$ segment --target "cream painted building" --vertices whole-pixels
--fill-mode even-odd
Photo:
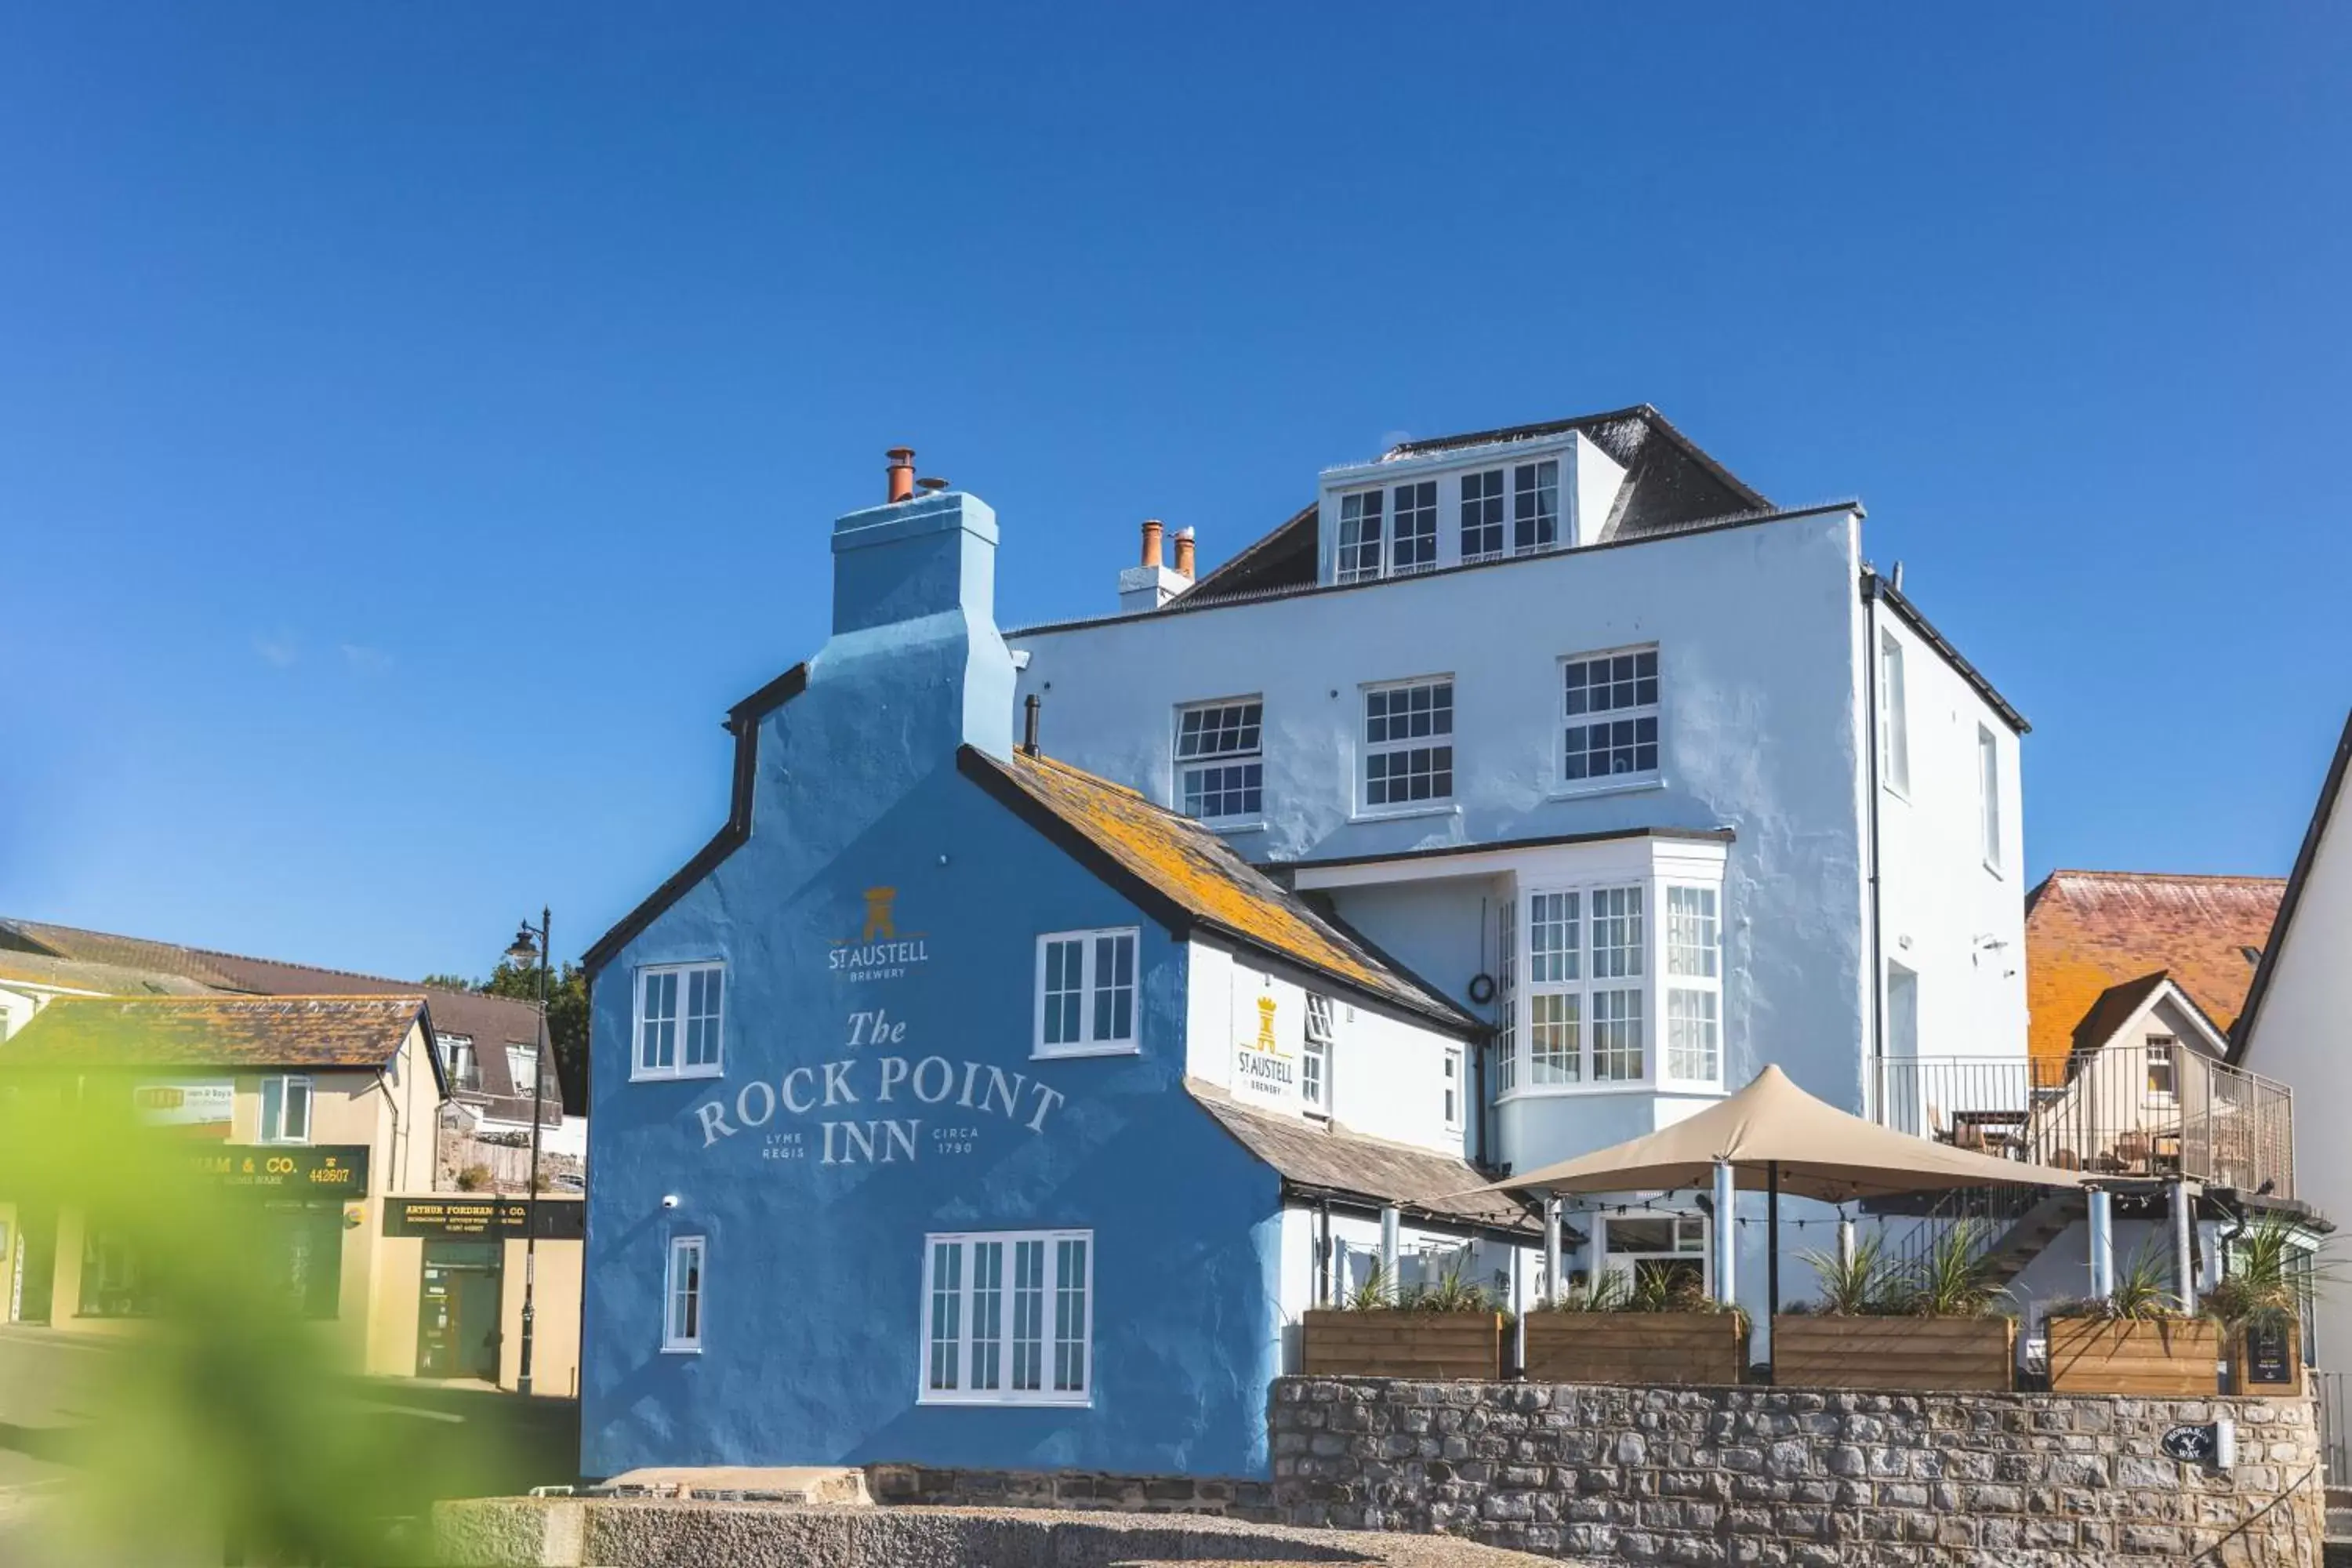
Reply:
[[[281,1286],[294,1312],[333,1345],[336,1362],[358,1373],[516,1383],[520,1369],[522,1250],[531,1206],[521,1200],[435,1192],[436,1125],[448,1091],[423,996],[54,995],[0,1047],[0,1083],[17,1095],[78,1097],[99,1110],[110,1096],[162,1136],[189,1181],[219,1184],[232,1205],[252,1202],[254,1266]],[[102,1220],[68,1203],[44,1213],[0,1193],[0,1317],[71,1332],[130,1332],[167,1307],[155,1269]],[[576,1383],[580,1250],[577,1200],[542,1199],[540,1211],[535,1382],[541,1392],[569,1394]]]

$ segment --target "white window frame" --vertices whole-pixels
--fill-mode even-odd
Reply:
[[[1978,763],[1981,849],[1985,869],[1997,876],[2003,875],[2001,793],[1999,742],[1989,725],[1978,724]]]
[[[1139,1054],[1139,1029],[1142,995],[1140,927],[1129,926],[1044,932],[1036,938],[1034,984],[1033,1059]],[[1049,949],[1054,943],[1080,942],[1081,975],[1078,990],[1080,1038],[1075,1042],[1046,1042],[1047,969]],[[1122,1036],[1097,1033],[1097,997],[1107,987],[1100,972],[1099,940],[1127,940],[1132,955],[1129,983],[1128,1028]]]
[[[1466,1100],[1465,1077],[1465,1055],[1464,1048],[1457,1045],[1448,1045],[1444,1048],[1442,1071],[1443,1124],[1446,1131],[1457,1133],[1465,1130],[1465,1107]]]
[[[1445,673],[1366,684],[1360,688],[1356,735],[1358,746],[1356,793],[1357,816],[1370,817],[1420,815],[1453,810],[1455,784],[1454,750],[1458,728],[1458,689],[1454,676]],[[1432,774],[1437,773],[1433,753],[1442,747],[1444,752],[1445,792],[1414,799],[1371,803],[1371,758],[1423,750],[1433,752]],[[1370,740],[1370,707],[1373,698],[1425,688],[1432,688],[1432,731],[1426,735]],[[1444,731],[1435,730],[1435,687],[1445,689]],[[1383,721],[1393,725],[1393,720],[1384,713]]]
[[[1722,889],[1711,885],[1670,879],[1661,887],[1660,981],[1664,999],[1658,1033],[1659,1068],[1662,1084],[1714,1088],[1721,1084],[1723,1049],[1722,1025]],[[1707,1070],[1694,1072],[1676,1071],[1678,1055],[1702,1051]],[[1703,1025],[1704,1039],[1695,1038]]]
[[[1628,1092],[1721,1093],[1727,1046],[1725,889],[1719,881],[1688,868],[1654,868],[1643,872],[1593,873],[1579,878],[1525,878],[1501,906],[1502,973],[1497,991],[1496,1099]],[[1621,895],[1640,900],[1641,936],[1632,949],[1601,941],[1631,916],[1612,911]],[[1624,1050],[1616,1053],[1617,1075],[1601,1076],[1613,1064],[1606,1047],[1612,1034],[1637,1030],[1641,1073],[1624,1073]],[[1685,908],[1694,899],[1713,903],[1712,921]],[[1711,1062],[1712,1074],[1679,1070]]]
[[[1510,465],[1508,550],[1516,557],[1550,552],[1562,548],[1565,524],[1561,503],[1561,481],[1563,466],[1556,454]],[[1543,518],[1540,499],[1545,490],[1545,468],[1549,468],[1549,482],[1552,537],[1549,540],[1535,539],[1523,545],[1518,541],[1523,510],[1529,524],[1541,524]],[[1522,508],[1523,498],[1533,503]]]
[[[1671,1220],[1674,1246],[1671,1250],[1622,1250],[1613,1246],[1615,1224],[1610,1216],[1600,1216],[1596,1222],[1601,1234],[1597,1240],[1603,1271],[1623,1274],[1631,1282],[1642,1263],[1655,1262],[1685,1263],[1696,1260],[1700,1266],[1703,1290],[1711,1297],[1715,1288],[1712,1275],[1713,1253],[1708,1215],[1682,1214],[1639,1214],[1623,1216],[1633,1222]],[[1684,1240],[1685,1227],[1695,1227],[1696,1244],[1685,1246]]]
[[[1556,661],[1555,689],[1559,693],[1560,748],[1554,757],[1559,779],[1556,794],[1574,795],[1656,785],[1662,780],[1664,746],[1663,662],[1658,644],[1652,643],[1564,655]],[[1624,742],[1637,760],[1644,743],[1652,752],[1650,767],[1579,775],[1572,773],[1570,736],[1604,724],[1613,729],[1606,751],[1612,755],[1619,749],[1613,727],[1621,724],[1633,727]],[[1593,709],[1589,700],[1595,685],[1587,678],[1587,707],[1576,710],[1569,682],[1570,670],[1601,665],[1612,702],[1617,686],[1629,683],[1634,688],[1629,705]],[[1621,678],[1614,668],[1614,660],[1632,660],[1631,669]],[[1650,688],[1649,701],[1641,701],[1640,687],[1646,682]],[[1646,722],[1651,730],[1648,742],[1640,740],[1641,726]],[[1641,673],[1646,658],[1649,674]],[[1589,742],[1581,754],[1591,755]]]
[[[1174,772],[1171,803],[1174,810],[1190,816],[1192,776],[1211,770],[1241,767],[1255,776],[1246,778],[1239,788],[1256,798],[1255,806],[1236,813],[1201,816],[1193,819],[1211,826],[1236,826],[1259,822],[1264,819],[1264,702],[1262,694],[1192,701],[1179,706],[1175,715],[1175,735],[1171,746]],[[1252,710],[1240,727],[1252,743],[1228,751],[1185,752],[1185,721],[1193,714],[1207,715],[1232,709]],[[1223,734],[1225,729],[1221,724],[1213,733]],[[1196,733],[1211,733],[1204,725]]]
[[[1388,557],[1386,524],[1387,495],[1385,485],[1350,490],[1338,497],[1341,510],[1334,558],[1334,580],[1340,584],[1380,580],[1384,574]],[[1364,531],[1366,521],[1371,525],[1369,538]],[[1368,521],[1363,514],[1368,509],[1372,514]],[[1356,515],[1349,515],[1351,502]]]
[[[662,1351],[666,1353],[698,1354],[702,1351],[708,1303],[708,1237],[698,1234],[672,1235],[667,1240],[662,1305]],[[690,1301],[691,1333],[679,1333],[677,1310],[682,1294]],[[682,1283],[680,1256],[691,1253],[690,1283]]]
[[[1454,478],[1457,527],[1455,542],[1459,561],[1466,564],[1504,559],[1509,554],[1512,535],[1509,468],[1506,466],[1465,470]],[[1493,549],[1469,548],[1474,531],[1479,535],[1482,546],[1486,531],[1493,530],[1496,543]],[[1472,508],[1479,509],[1474,520]],[[1493,493],[1486,493],[1490,480]],[[1475,495],[1472,481],[1476,480]]]
[[[703,960],[639,966],[633,982],[630,1073],[631,1081],[717,1078],[724,1076],[726,1008],[731,988],[724,960]],[[660,977],[674,977],[673,1009],[663,1021],[670,1026],[670,1060],[667,1065],[649,1063],[646,1058],[646,1001],[649,986]],[[703,1016],[710,1018],[716,1053],[710,1062],[688,1064],[687,1059],[693,1021]],[[690,1014],[695,975],[713,972],[719,976],[719,1005],[714,1014]]]
[[[1908,761],[1907,709],[1905,648],[1891,630],[1880,629],[1878,698],[1879,701],[1878,730],[1881,783],[1885,788],[1907,800],[1910,789]]]
[[[271,1074],[261,1079],[258,1104],[257,1142],[266,1144],[306,1145],[312,1142],[315,1121],[315,1086],[311,1078],[303,1074]],[[298,1088],[302,1109],[301,1130],[297,1135],[286,1132],[286,1107],[290,1103]],[[277,1116],[272,1123],[270,1089],[274,1085],[278,1088]]]
[[[1306,994],[1305,1025],[1303,1033],[1300,1079],[1302,1114],[1327,1121],[1331,1115],[1336,1030],[1331,996],[1308,991]]]
[[[2151,1106],[2170,1108],[2178,1105],[2180,1077],[2180,1042],[2176,1035],[2166,1034],[2145,1036],[2143,1048],[2144,1102]],[[2157,1082],[2158,1063],[2163,1064],[2166,1087],[2159,1089]]]
[[[435,1039],[436,1050],[453,1092],[481,1092],[481,1084],[478,1053],[474,1037],[436,1033]],[[460,1054],[472,1069],[468,1072],[460,1073],[458,1060]]]
[[[1095,1234],[1091,1229],[932,1233],[924,1237],[917,1349],[917,1399],[922,1405],[996,1406],[1019,1405],[1080,1407],[1091,1405],[1097,1357],[1093,1344]],[[943,1248],[954,1248],[956,1280],[952,1287],[953,1338],[940,1342],[951,1348],[953,1386],[933,1386],[935,1294],[942,1294],[934,1277]],[[992,1336],[976,1339],[979,1248],[998,1247]],[[1041,1264],[1034,1334],[1024,1336],[1020,1254],[1022,1244],[1037,1244]],[[1068,1288],[1058,1279],[1063,1243],[1082,1244],[1085,1263],[1076,1295],[1078,1322],[1074,1339],[1063,1310]],[[1080,1373],[1076,1388],[1055,1388],[1064,1364],[1062,1351],[1072,1344],[1078,1350]],[[976,1349],[994,1351],[994,1387],[975,1387]],[[1036,1389],[1019,1388],[1024,1342],[1034,1347]]]
[[[538,1090],[539,1052],[535,1047],[510,1044],[506,1047],[510,1083],[517,1096],[536,1098]]]
[[[1388,531],[1387,574],[1395,578],[1435,571],[1441,563],[1441,510],[1438,500],[1438,482],[1434,478],[1403,481],[1391,488],[1388,504]],[[1408,537],[1402,525],[1409,515],[1415,521],[1416,531]],[[1407,543],[1412,544],[1412,560],[1405,559]]]

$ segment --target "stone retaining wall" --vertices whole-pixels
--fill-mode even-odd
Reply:
[[[1101,1472],[939,1468],[900,1464],[877,1464],[865,1467],[868,1493],[877,1503],[903,1505],[1034,1508],[1204,1515],[1262,1522],[1279,1522],[1271,1483],[1267,1480],[1117,1474]]]
[[[2000,1564],[2002,1568],[2096,1568],[2196,1563],[2268,1568],[2319,1568],[2323,1490],[2315,1414],[2308,1399],[2220,1398],[2184,1400],[2050,1394],[1881,1394],[1752,1387],[1664,1388],[1281,1378],[1270,1400],[1276,1504],[1290,1524],[1443,1533],[1600,1564]],[[2238,1465],[2228,1471],[2166,1458],[2160,1444],[2168,1428],[2222,1417],[2237,1422]]]

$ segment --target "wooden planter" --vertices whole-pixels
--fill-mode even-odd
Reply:
[[[1775,1386],[1905,1391],[2011,1391],[2014,1385],[2016,1323],[2007,1317],[1968,1318],[1800,1315],[1774,1317],[1770,1355]]]
[[[1524,1317],[1524,1378],[1532,1382],[1622,1384],[1737,1384],[1744,1381],[1748,1360],[1748,1337],[1741,1320],[1733,1313],[1667,1312],[1572,1312],[1534,1310]]]
[[[2291,1319],[2269,1331],[2243,1323],[2231,1329],[2228,1335],[2231,1393],[2250,1395],[2298,1395],[2305,1392],[2299,1324]]]
[[[1398,1310],[1351,1310],[1312,1308],[1303,1317],[1302,1371],[1307,1375],[1345,1375],[1496,1381],[1502,1375],[1502,1315],[1493,1312],[1437,1312]]]
[[[2095,1317],[2054,1317],[2046,1321],[2052,1392],[2197,1396],[2218,1393],[2218,1365],[2222,1351],[2221,1326],[2210,1320],[2118,1321]]]

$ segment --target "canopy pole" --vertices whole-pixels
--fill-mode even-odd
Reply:
[[[2111,1194],[2104,1188],[2092,1188],[2089,1194],[2088,1206],[2091,1294],[2095,1300],[2106,1300],[2112,1296],[2115,1283]]]
[[[1399,1277],[1401,1244],[1400,1231],[1401,1216],[1399,1208],[1393,1205],[1382,1206],[1380,1218],[1380,1268],[1384,1297],[1389,1304],[1395,1305],[1401,1299]]]
[[[2197,1282],[2194,1276],[2193,1222],[2190,1199],[2184,1178],[2175,1175],[2169,1183],[2170,1215],[2174,1259],[2175,1292],[2181,1310],[2193,1314],[2197,1310]]]
[[[1728,1161],[1719,1160],[1714,1163],[1714,1242],[1716,1300],[1727,1307],[1737,1302],[1735,1214],[1736,1192],[1733,1167]]]
[[[1562,1231],[1561,1201],[1556,1194],[1549,1194],[1544,1198],[1543,1215],[1543,1240],[1544,1291],[1547,1304],[1555,1304],[1565,1299],[1562,1277]]]
[[[1780,1301],[1780,1162],[1768,1162],[1768,1311],[1774,1316],[1778,1316]]]

